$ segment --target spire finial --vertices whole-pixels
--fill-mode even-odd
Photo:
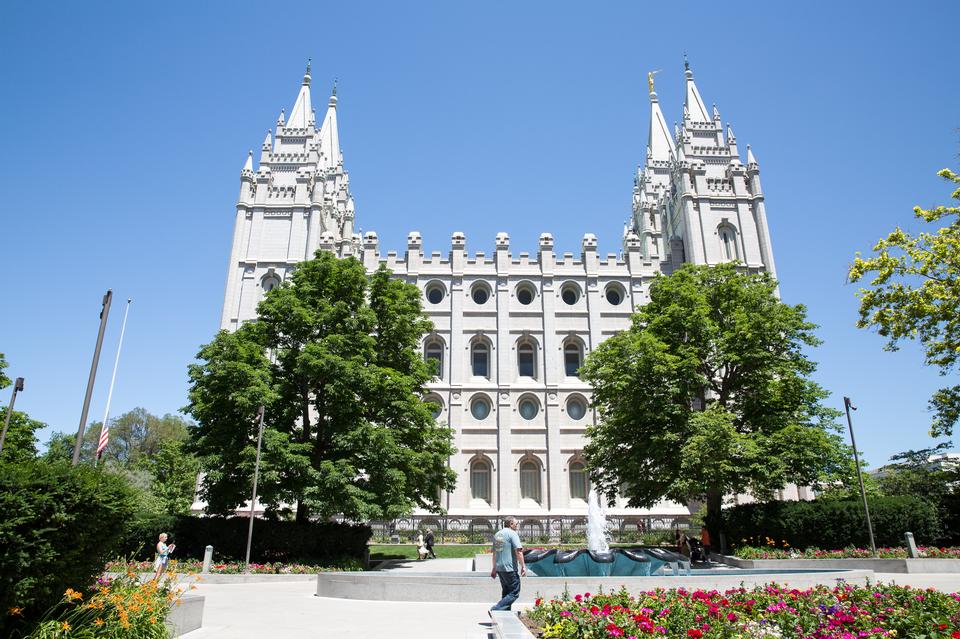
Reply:
[[[684,59],[684,65],[685,71],[689,71],[690,69],[688,58],[688,57],[685,51],[683,55]]]
[[[337,87],[338,79],[335,78],[333,84],[332,93],[333,97],[337,95]]]
[[[656,95],[654,87],[654,79],[655,75],[659,73],[661,70],[649,71],[647,75],[648,82],[649,92],[652,97]]]
[[[303,79],[303,85],[309,86],[311,81],[311,65],[312,59],[308,57],[305,73]]]

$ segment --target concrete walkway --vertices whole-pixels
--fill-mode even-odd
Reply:
[[[310,581],[263,584],[213,584],[201,582],[193,593],[205,596],[203,628],[182,636],[186,639],[204,639],[321,638],[325,639],[354,638],[358,636],[389,637],[393,639],[492,639],[487,611],[490,604],[372,601],[338,599],[315,597],[316,583]],[[877,580],[923,588],[932,587],[949,592],[960,592],[960,574],[877,574]],[[463,564],[472,560],[439,559],[422,562],[401,562],[389,570],[446,573],[468,570]],[[535,587],[529,580],[524,583],[526,588]]]
[[[473,572],[473,558],[439,558],[421,561],[413,560],[391,560],[377,570],[393,572],[428,573]]]
[[[278,584],[200,584],[193,593],[205,596],[203,628],[181,636],[185,639],[274,639],[384,637],[395,639],[489,639],[492,632],[487,613],[488,604],[397,602],[376,602],[315,597],[316,584],[308,582],[289,582]]]

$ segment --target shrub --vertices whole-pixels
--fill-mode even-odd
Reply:
[[[352,558],[363,561],[372,532],[369,526],[332,522],[315,522],[303,523],[255,519],[251,559],[258,563],[281,562],[297,562],[320,563]],[[249,519],[240,517],[224,518],[179,516],[170,531],[172,543],[176,543],[176,558],[202,558],[207,544],[213,545],[218,559],[245,560]]]
[[[118,554],[127,524],[132,518],[135,510],[133,492],[122,478],[86,466],[72,467],[67,464],[32,460],[19,463],[0,463],[0,569],[0,611],[19,609],[17,617],[27,623],[58,602],[68,587],[85,587],[94,581],[108,561]],[[11,626],[12,617],[0,614],[0,634]]]
[[[863,547],[870,545],[860,500],[817,500],[811,501],[756,503],[737,506],[724,511],[724,524],[728,542],[735,548],[757,540],[773,547],[782,546],[803,549],[808,547],[840,548],[852,545]],[[923,499],[911,497],[871,497],[869,503],[876,544],[880,546],[897,546],[902,544],[905,531],[913,532],[918,543],[929,543],[939,538],[940,524],[936,509]]]

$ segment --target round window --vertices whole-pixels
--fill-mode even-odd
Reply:
[[[516,295],[517,299],[520,303],[524,305],[528,305],[532,303],[534,299],[535,294],[531,287],[527,286],[518,287]]]
[[[486,399],[481,397],[476,397],[471,403],[470,409],[473,417],[478,420],[483,420],[487,418],[490,413],[490,405]]]
[[[438,419],[442,413],[442,405],[436,400],[434,399],[427,402],[430,406],[431,414],[434,419]]]
[[[586,413],[586,404],[580,398],[572,397],[567,401],[567,412],[571,419],[578,421],[584,417]]]
[[[566,304],[570,305],[574,305],[579,301],[580,295],[579,288],[573,284],[567,284],[561,290],[561,297]]]
[[[490,296],[488,288],[482,283],[473,284],[471,291],[471,296],[475,303],[479,305],[485,304],[488,300]]]
[[[426,299],[432,304],[439,304],[444,299],[445,291],[442,285],[438,284],[430,284],[426,290]]]
[[[531,420],[535,418],[539,411],[539,407],[536,401],[530,398],[525,398],[520,401],[519,408],[520,415],[526,420]]]
[[[622,290],[616,284],[610,284],[606,290],[606,300],[612,305],[620,305],[624,298]]]

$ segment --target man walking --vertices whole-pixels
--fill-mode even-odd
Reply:
[[[494,535],[492,550],[493,554],[493,566],[491,572],[491,578],[499,577],[502,588],[502,599],[492,607],[490,611],[505,610],[510,610],[513,603],[518,599],[521,586],[521,579],[526,573],[524,558],[522,552],[523,546],[516,531],[518,523],[515,517],[506,517],[504,528]]]
[[[427,552],[428,557],[435,559],[438,558],[434,552],[434,547],[435,539],[433,531],[430,529],[428,529],[424,538],[425,547]]]

